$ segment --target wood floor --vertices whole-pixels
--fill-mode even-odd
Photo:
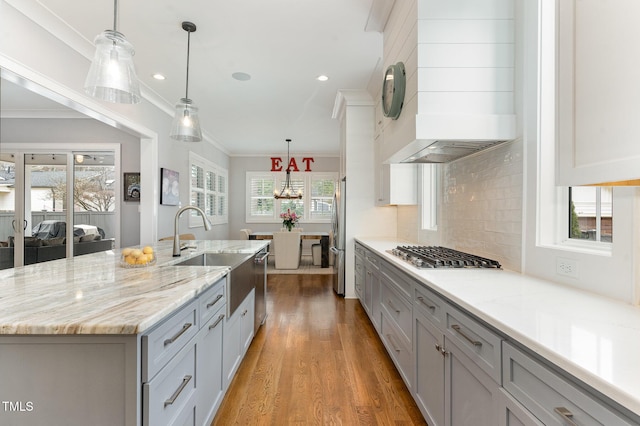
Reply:
[[[268,275],[267,320],[255,337],[214,420],[213,425],[421,425],[426,424],[359,302],[335,296],[331,284],[331,275]]]

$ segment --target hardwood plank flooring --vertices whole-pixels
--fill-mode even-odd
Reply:
[[[426,425],[419,410],[385,350],[359,301],[336,296],[332,290],[331,275],[269,275],[267,287],[267,319],[256,335],[211,425]]]

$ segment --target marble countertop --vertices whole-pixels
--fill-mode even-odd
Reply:
[[[521,343],[560,368],[639,415],[640,411],[640,308],[632,305],[567,286],[535,278],[511,271],[490,269],[419,269],[385,252],[407,241],[358,237],[359,242],[440,294],[516,341]]]
[[[160,320],[204,291],[229,272],[229,267],[213,266],[172,266],[179,262],[205,252],[244,253],[254,253],[267,245],[269,241],[225,240],[186,241],[191,248],[182,251],[181,257],[172,257],[172,241],[159,242],[153,246],[157,263],[143,268],[125,268],[120,265],[120,251],[107,251],[4,270],[0,271],[0,334],[136,334],[145,331]]]

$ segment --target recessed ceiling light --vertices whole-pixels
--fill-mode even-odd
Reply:
[[[155,73],[154,75],[153,73],[153,78],[157,80],[165,80],[165,76],[159,73]]]
[[[232,74],[232,76],[233,78],[239,81],[247,81],[251,79],[251,75],[248,74],[243,72],[236,72]]]
[[[326,81],[330,78],[329,77],[325,75],[321,75],[317,77],[317,80],[320,81]]]

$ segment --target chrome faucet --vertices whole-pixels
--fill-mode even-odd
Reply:
[[[179,235],[179,218],[182,213],[186,210],[192,209],[197,211],[202,216],[205,230],[209,231],[212,227],[211,223],[206,216],[203,210],[195,206],[188,205],[179,209],[175,216],[174,223],[173,253],[173,257],[177,257],[181,256],[180,240]]]

